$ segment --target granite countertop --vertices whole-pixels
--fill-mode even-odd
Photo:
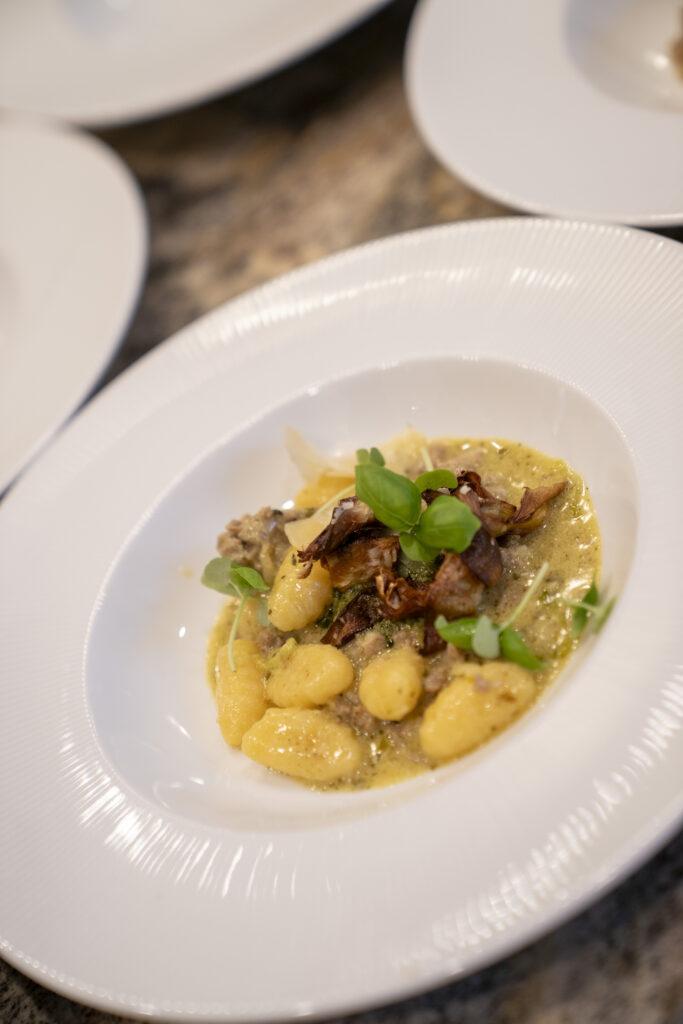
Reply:
[[[233,95],[186,112],[141,125],[105,132],[102,137],[124,157],[141,183],[149,211],[151,238],[149,277],[127,339],[106,379],[111,379],[151,347],[214,306],[289,269],[366,240],[431,224],[510,213],[446,173],[429,155],[410,121],[402,85],[402,48],[413,2],[399,0],[363,26],[293,67]],[[570,923],[516,955],[465,980],[429,994],[358,1018],[358,1023],[467,1024],[683,1024],[683,837],[681,833],[627,882]],[[15,1024],[103,1024],[116,1018],[84,1008],[48,992],[0,961],[0,1021]],[[683,239],[681,230],[666,233]]]

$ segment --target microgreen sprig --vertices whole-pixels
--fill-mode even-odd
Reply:
[[[593,582],[583,598],[578,602],[564,601],[567,605],[573,609],[572,632],[575,637],[580,636],[588,625],[595,634],[603,627],[613,608],[616,600],[614,597],[608,599],[600,596],[596,583]]]
[[[543,563],[520,601],[503,623],[501,629],[509,628],[524,612],[538,591],[550,568],[548,561]]]
[[[259,572],[250,567],[237,564],[227,557],[215,557],[205,566],[201,580],[202,584],[223,594],[235,597],[239,603],[232,621],[228,642],[228,661],[231,671],[237,670],[234,659],[234,643],[246,601],[251,597],[263,595],[269,588]]]
[[[420,448],[420,452],[427,472],[430,472],[434,470],[434,466],[430,454],[426,445]]]
[[[449,622],[441,614],[435,621],[435,628],[443,639],[461,649],[473,652],[483,659],[495,659],[501,656],[507,660],[518,664],[532,671],[537,671],[545,667],[543,662],[530,650],[517,630],[513,629],[512,625],[526,609],[538,590],[549,569],[549,565],[546,561],[541,567],[518,604],[512,612],[501,625],[497,625],[486,615],[457,619]]]
[[[356,451],[356,460],[359,465],[371,464],[376,465],[381,467],[385,465],[385,461],[384,457],[379,449],[373,446],[369,450],[361,448]]]
[[[458,486],[456,476],[447,470],[430,470],[415,482],[381,465],[362,448],[364,462],[359,460],[355,470],[356,495],[371,508],[378,520],[399,533],[401,546],[407,557],[419,561],[432,562],[441,550],[465,551],[482,524],[465,503],[451,495],[440,495],[426,509],[422,509],[422,491],[428,487]]]

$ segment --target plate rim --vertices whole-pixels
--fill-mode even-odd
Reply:
[[[559,233],[576,229],[625,239],[636,236],[683,256],[679,243],[665,238],[655,238],[633,228],[567,221],[544,221],[507,217],[461,222],[420,229],[363,244],[297,269],[226,302],[178,331],[117,377],[101,394],[136,375],[143,363],[166,360],[188,335],[196,334],[207,321],[224,319],[228,310],[238,310],[242,301],[271,300],[298,284],[313,283],[329,271],[364,257],[369,251],[400,246],[408,240],[418,244],[422,237],[458,233],[462,227],[479,231],[506,229],[524,232],[545,230]],[[653,827],[649,821],[628,844],[620,845],[601,884],[586,887],[583,897],[573,898],[570,906],[546,909],[543,920],[522,930],[512,942],[507,936],[501,950],[496,947],[465,972],[480,970],[530,944],[549,931],[575,916],[633,872],[671,837],[683,818],[683,797],[682,793],[667,820]],[[113,997],[90,994],[83,983],[55,978],[46,966],[33,963],[17,952],[8,950],[3,942],[2,955],[7,961],[28,976],[67,997],[104,1010],[125,1012],[134,1017],[149,1018],[149,1013],[138,1004],[128,1005]],[[392,984],[391,993],[379,993],[372,999],[354,1000],[328,1005],[307,1015],[313,1019],[391,1004],[437,987],[464,975],[462,971],[445,971],[441,962],[439,970],[418,983],[407,982],[403,988]],[[226,1020],[226,1010],[211,1013],[154,1009],[154,1015],[164,1020]],[[25,488],[41,470],[42,455],[13,490],[0,508],[0,518],[21,499]],[[260,1019],[278,1021],[291,1019],[293,1014],[288,1012]],[[54,444],[68,444],[68,428]]]

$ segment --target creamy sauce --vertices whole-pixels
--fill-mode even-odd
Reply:
[[[479,611],[487,613],[494,622],[502,622],[519,601],[545,560],[551,566],[539,593],[515,624],[529,647],[545,661],[545,670],[534,673],[535,697],[553,680],[578,644],[571,631],[572,613],[565,600],[578,600],[599,576],[601,545],[599,529],[588,489],[580,477],[564,462],[516,442],[499,439],[437,439],[426,444],[425,439],[411,433],[383,447],[388,467],[414,478],[425,469],[424,452],[425,446],[435,467],[478,472],[484,485],[495,495],[518,505],[525,487],[532,488],[567,478],[569,485],[563,493],[549,504],[543,524],[527,535],[507,537],[501,545],[505,569],[499,585],[486,591]],[[415,710],[400,723],[378,723],[369,731],[356,730],[365,750],[362,766],[351,781],[333,784],[322,788],[345,790],[393,785],[434,767],[423,753],[418,738],[418,727],[434,695],[424,695]],[[308,508],[324,503],[351,481],[338,475],[322,477],[299,493],[295,504]],[[226,641],[235,605],[229,601],[212,631],[207,652],[207,676],[214,689],[217,651]],[[301,642],[318,640],[323,631],[315,625],[298,637]],[[254,618],[247,617],[239,635],[254,635]],[[364,663],[355,661],[355,690]]]
[[[500,440],[474,441],[437,441],[430,446],[435,464],[472,469],[479,473],[485,486],[499,497],[518,505],[525,486],[533,488],[565,478],[570,482],[568,488],[550,504],[544,524],[526,536],[511,537],[503,544],[505,571],[500,584],[485,592],[482,608],[494,621],[502,621],[517,604],[545,560],[551,565],[542,590],[516,624],[533,650],[549,663],[548,671],[536,675],[540,682],[547,682],[557,674],[561,664],[575,647],[571,634],[572,612],[559,598],[578,599],[594,580],[599,581],[601,550],[600,533],[589,492],[581,478],[562,460],[552,458],[519,443]]]

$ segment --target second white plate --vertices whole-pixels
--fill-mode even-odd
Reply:
[[[139,295],[146,267],[147,249],[146,213],[138,187],[127,168],[109,148],[93,137],[46,122],[5,117],[0,125],[0,493],[91,390],[121,340]]]
[[[682,31],[679,0],[614,0],[608,4],[587,0],[456,0],[422,0],[412,23],[406,54],[407,91],[414,118],[428,145],[446,166],[479,190],[508,205],[532,212],[630,224],[655,225],[683,223],[683,79],[674,72],[669,46]]]
[[[387,0],[203,0],[199,4],[180,0],[20,0],[4,0],[0,8],[0,106],[55,116],[82,124],[104,126],[146,118],[195,103],[241,85],[301,55],[381,7]]]

